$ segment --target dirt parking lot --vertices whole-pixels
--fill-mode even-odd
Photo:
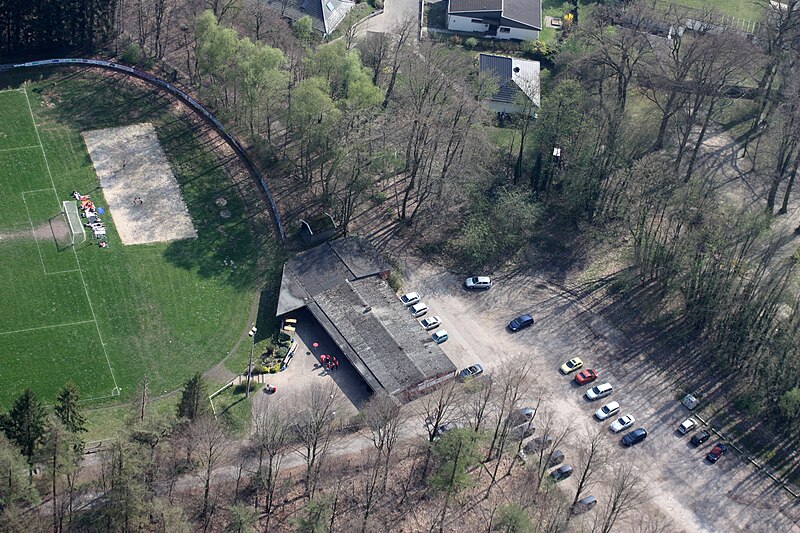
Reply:
[[[419,292],[430,308],[428,315],[440,315],[451,338],[441,347],[459,368],[481,361],[490,373],[509,358],[518,354],[531,358],[535,383],[529,393],[532,398],[544,391],[550,410],[565,424],[571,424],[574,430],[565,449],[568,463],[575,458],[580,440],[586,438],[585,425],[590,428],[607,427],[611,422],[596,422],[591,414],[606,401],[615,400],[621,404],[621,414],[632,414],[636,419],[635,427],[644,426],[650,434],[645,442],[628,449],[619,445],[619,437],[607,432],[607,446],[613,462],[606,471],[617,461],[632,461],[638,472],[645,480],[650,499],[647,507],[656,507],[674,523],[674,530],[718,532],[781,532],[800,531],[800,503],[793,501],[770,480],[730,452],[713,465],[703,459],[715,442],[713,438],[697,449],[689,445],[689,436],[679,436],[677,426],[690,414],[676,399],[680,384],[638,355],[625,336],[600,316],[586,310],[566,293],[540,280],[523,276],[509,278],[497,277],[493,289],[470,294],[461,287],[462,280],[443,270],[417,263],[406,265],[404,290]],[[577,387],[570,378],[560,375],[557,367],[571,357],[582,357],[587,368],[594,368],[600,375],[599,382],[610,381],[614,387],[614,394],[606,400],[587,402],[582,395],[589,386]],[[510,319],[526,311],[535,317],[536,325],[514,335],[504,328]],[[601,508],[606,487],[601,482],[588,492],[598,496]],[[578,486],[574,476],[558,485],[570,493]]]

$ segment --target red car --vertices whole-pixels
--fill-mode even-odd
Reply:
[[[709,462],[714,463],[724,454],[727,452],[727,447],[723,442],[718,442],[712,450],[707,454],[706,458]]]
[[[576,383],[580,385],[584,385],[592,382],[598,379],[598,376],[595,370],[591,369],[587,369],[577,374],[574,379]]]

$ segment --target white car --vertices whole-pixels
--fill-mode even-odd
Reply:
[[[693,418],[688,418],[687,420],[683,421],[679,427],[679,432],[683,435],[685,435],[696,427],[697,427],[697,421]]]
[[[619,402],[613,401],[601,407],[601,408],[596,411],[594,416],[599,420],[603,421],[618,413],[620,409]]]
[[[410,306],[410,312],[413,317],[416,318],[420,317],[426,314],[428,310],[428,306],[425,303],[421,302]]]
[[[610,425],[610,430],[615,433],[622,431],[631,427],[635,423],[635,419],[632,415],[628,414],[623,416],[619,418]]]
[[[448,333],[446,330],[442,329],[438,330],[431,335],[432,339],[438,344],[440,344],[446,341],[449,337]]]
[[[484,290],[488,289],[492,287],[492,282],[490,277],[484,276],[476,276],[465,279],[464,285],[467,289],[472,290]]]
[[[604,383],[591,388],[585,394],[586,398],[591,401],[594,401],[604,397],[608,396],[613,393],[613,388],[610,383]]]
[[[420,325],[427,331],[436,328],[443,322],[439,316],[432,316],[423,319],[419,321]]]
[[[401,302],[407,307],[411,306],[419,302],[421,298],[419,294],[415,292],[411,292],[403,295],[400,298]]]

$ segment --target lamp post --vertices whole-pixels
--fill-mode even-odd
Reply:
[[[248,399],[250,390],[253,361],[253,354],[254,348],[255,336],[257,329],[254,325],[248,333],[248,334],[251,339],[251,345],[248,371],[247,376],[246,395]]]

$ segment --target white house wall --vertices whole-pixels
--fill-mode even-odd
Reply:
[[[539,36],[539,32],[535,30],[531,30],[518,28],[509,28],[510,31],[507,33],[503,33],[499,31],[504,27],[500,26],[496,38],[501,39],[516,39],[526,41],[530,41],[537,40]]]
[[[451,15],[448,18],[448,30],[467,32],[478,32],[482,33],[488,30],[489,24],[477,23],[472,22],[472,17],[466,17]]]
[[[465,17],[454,15],[448,15],[448,29],[454,31],[476,33],[484,34],[489,28],[488,24],[473,22],[473,17]],[[480,37],[502,39],[537,40],[539,36],[539,32],[535,30],[522,29],[518,28],[511,28],[499,26],[497,36],[480,35]],[[503,28],[509,29],[508,33],[500,32]]]

